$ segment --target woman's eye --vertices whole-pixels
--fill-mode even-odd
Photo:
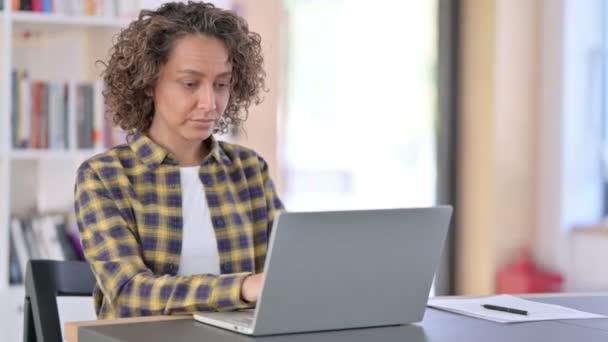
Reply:
[[[182,82],[182,85],[186,88],[190,89],[195,87],[196,86],[196,82],[190,81],[184,81],[186,82]]]
[[[229,87],[229,83],[217,83],[216,86],[219,89],[227,89]]]

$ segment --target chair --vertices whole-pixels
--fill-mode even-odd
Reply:
[[[77,261],[31,260],[28,262],[25,283],[24,326],[23,342],[63,342],[56,296],[91,296],[96,281],[88,263]]]

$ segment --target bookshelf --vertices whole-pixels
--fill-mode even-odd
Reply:
[[[49,80],[94,81],[100,70],[95,67],[93,62],[106,56],[112,38],[129,20],[102,16],[45,14],[7,10],[0,10],[0,304],[0,329],[2,341],[22,341],[22,321],[23,285],[9,285],[8,268],[9,225],[11,217],[34,207],[45,209],[59,208],[72,212],[73,188],[76,167],[85,159],[103,150],[98,148],[79,148],[73,143],[77,135],[72,128],[69,147],[61,150],[39,149],[12,149],[10,100],[11,70],[22,65],[27,66],[33,76]],[[264,0],[264,6],[260,6],[259,0],[209,0],[220,7],[233,9],[245,16],[253,30],[261,34],[267,74],[267,85],[272,91],[264,95],[264,102],[259,106],[251,108],[250,116],[245,125],[247,133],[234,137],[234,142],[253,148],[264,156],[270,166],[270,172],[280,190],[281,179],[277,154],[277,110],[280,106],[277,96],[282,88],[279,75],[283,73],[282,38],[278,27],[282,27],[282,0]],[[19,45],[19,32],[41,32],[51,36],[32,43],[32,49],[16,57],[12,47]],[[137,13],[140,7],[152,8],[158,6],[164,0],[115,0],[123,6],[130,1],[134,1]],[[70,52],[57,52],[52,49],[64,45]],[[75,127],[76,117],[72,114],[70,127]],[[13,0],[0,0],[0,4],[11,4]],[[49,60],[58,59],[62,62],[52,64]],[[62,0],[84,2],[90,0]],[[110,0],[94,0],[99,3]]]
[[[15,249],[11,239],[11,224],[15,217],[36,217],[40,214],[53,213],[65,213],[70,218],[65,222],[69,229],[76,229],[73,220],[73,188],[76,169],[81,162],[95,154],[102,152],[121,138],[116,132],[98,126],[108,124],[99,120],[99,111],[103,113],[102,98],[96,95],[101,92],[99,77],[102,68],[94,62],[98,60],[105,60],[114,36],[126,25],[141,6],[141,0],[112,0],[98,1],[76,0],[54,0],[50,2],[74,7],[62,13],[19,10],[13,7],[13,0],[0,0],[0,301],[9,305],[0,306],[0,330],[7,341],[21,340],[22,328],[22,305],[24,289],[22,283],[10,283],[10,249]],[[83,13],[82,4],[106,4],[111,7],[92,15],[88,6]],[[59,144],[51,143],[58,132],[62,138]],[[34,131],[32,122],[39,119],[48,121],[37,121],[39,131]],[[37,83],[46,92],[34,93]],[[90,115],[89,121],[84,120],[88,126],[81,126],[85,115]],[[86,88],[90,91],[85,97],[80,91]],[[34,143],[35,137],[43,137],[39,143]],[[18,142],[26,132],[23,145]],[[81,137],[88,137],[89,128],[91,133],[89,141]],[[53,126],[53,118],[60,120]],[[107,136],[115,138],[110,143]],[[19,114],[15,114],[15,108],[19,108]]]
[[[100,17],[94,17],[82,15],[48,14],[21,11],[12,13],[11,20],[14,25],[19,25],[30,28],[54,29],[51,25],[57,28],[72,28],[76,25],[78,28],[89,27],[113,28],[118,29],[126,26],[129,22],[129,20],[124,18]]]

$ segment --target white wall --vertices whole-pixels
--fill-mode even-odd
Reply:
[[[603,0],[545,0],[543,20],[543,51],[541,124],[539,134],[540,157],[538,167],[539,176],[538,233],[535,256],[544,267],[560,271],[567,279],[565,290],[578,288],[572,265],[579,264],[572,257],[569,231],[574,227],[596,224],[602,217],[603,212],[601,160],[602,71],[603,55],[602,49],[603,13]]]
[[[282,182],[278,149],[278,113],[280,109],[280,100],[284,93],[282,74],[284,70],[284,49],[282,37],[284,33],[284,25],[285,15],[282,4],[282,0],[266,0],[262,2],[258,0],[233,0],[232,2],[248,22],[250,29],[260,34],[262,38],[262,46],[265,70],[267,74],[266,83],[269,92],[263,94],[264,102],[251,108],[248,119],[244,125],[246,133],[239,136],[236,142],[255,149],[268,162],[271,176],[281,194]]]

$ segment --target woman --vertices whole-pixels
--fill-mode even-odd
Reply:
[[[246,117],[249,104],[260,102],[259,92],[264,89],[263,61],[259,35],[249,31],[245,21],[231,12],[200,2],[165,4],[156,11],[142,10],[138,18],[119,34],[103,74],[106,85],[104,96],[114,123],[129,133],[128,142],[83,162],[78,171],[75,192],[75,210],[85,255],[97,279],[94,297],[96,312],[101,319],[121,317],[183,313],[208,310],[232,310],[254,306],[259,294],[268,240],[273,219],[282,206],[269,175],[266,162],[252,150],[216,140],[212,134],[226,132],[229,125],[239,125]]]

